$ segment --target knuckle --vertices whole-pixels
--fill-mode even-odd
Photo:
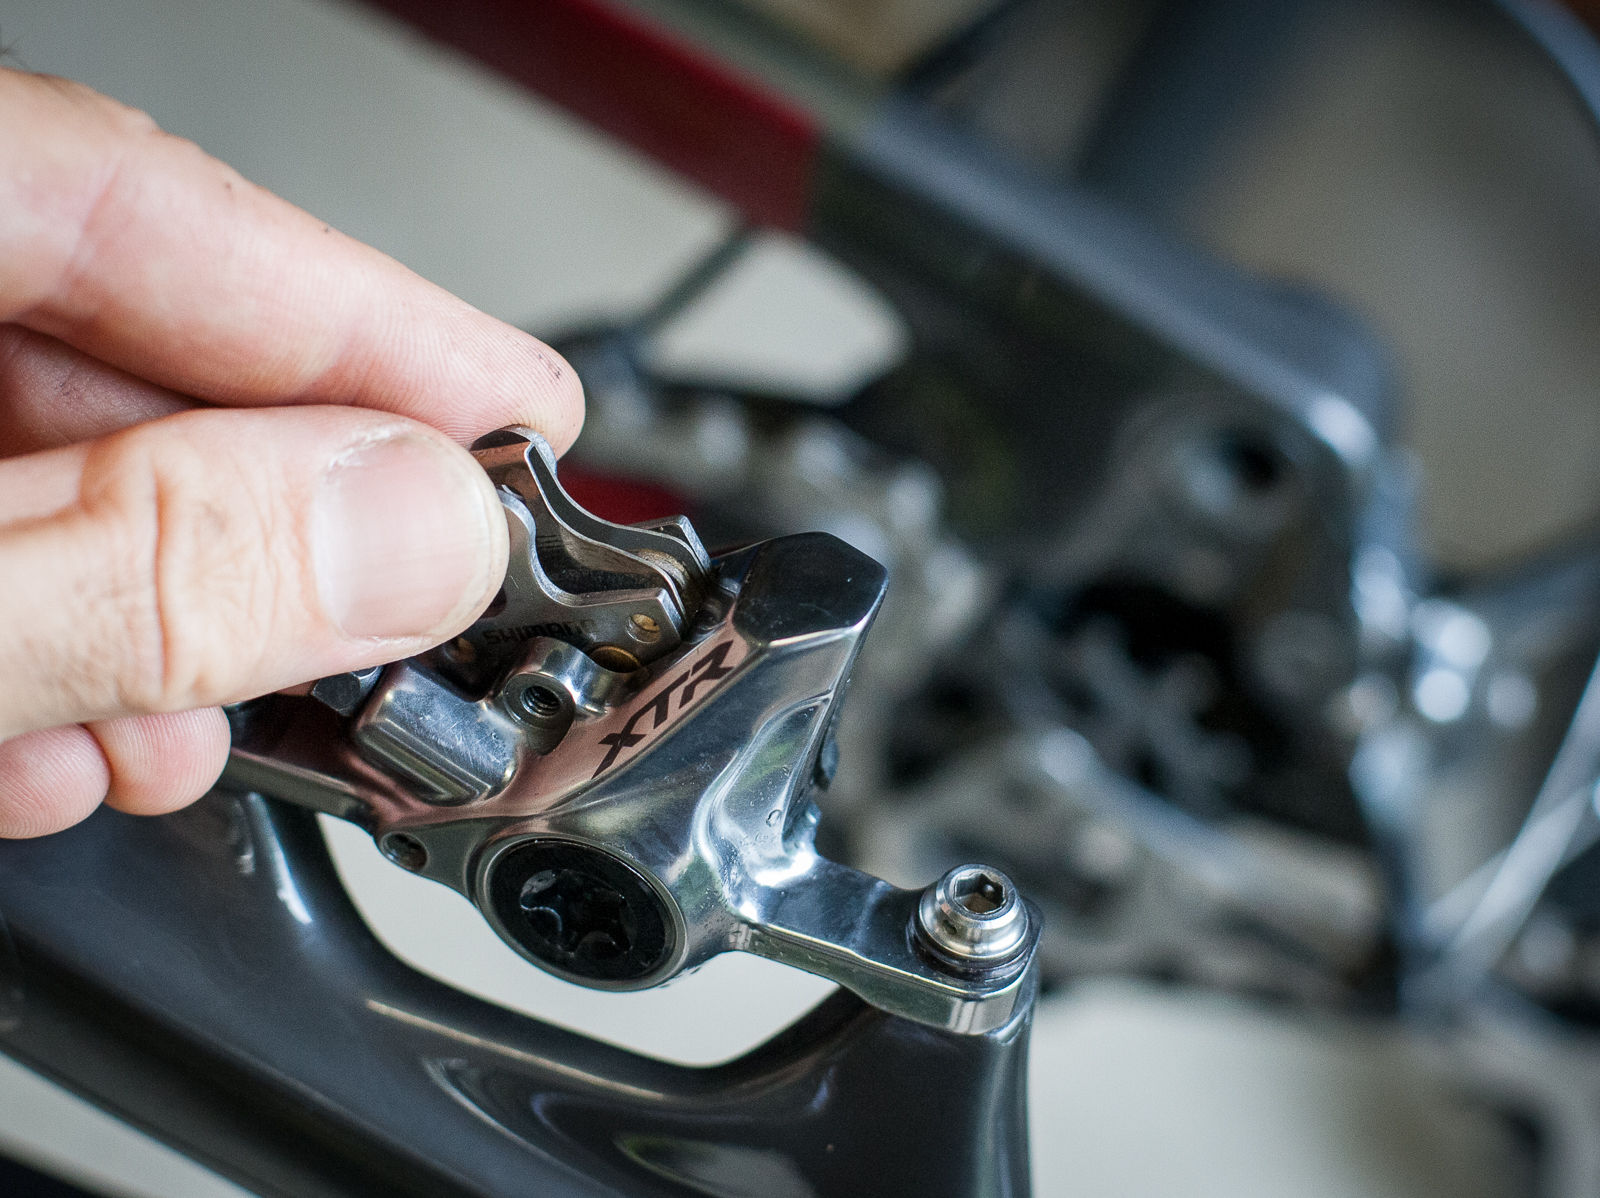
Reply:
[[[122,103],[100,93],[84,87],[85,99],[94,106],[98,114],[109,126],[116,136],[133,140],[161,134],[161,130],[154,118],[144,111]]]
[[[135,136],[160,130],[158,124],[148,113],[120,102],[80,82],[52,74],[5,71],[8,81],[37,97],[44,104],[55,107],[64,120],[98,123],[116,135]]]
[[[112,560],[122,624],[123,674],[119,684],[125,711],[170,711],[214,703],[226,697],[253,665],[248,647],[259,642],[271,622],[280,580],[271,554],[261,551],[274,540],[267,515],[273,505],[253,502],[248,484],[232,477],[225,486],[217,481],[225,475],[205,452],[162,422],[108,439],[100,461],[90,461],[98,479],[89,505],[113,532]]]
[[[257,660],[250,647],[260,645],[273,622],[281,580],[275,556],[262,550],[274,542],[270,503],[255,502],[249,487],[221,487],[199,456],[181,451],[168,455],[158,476],[156,517],[160,531],[155,583],[165,650],[162,711],[217,702],[230,693]]]

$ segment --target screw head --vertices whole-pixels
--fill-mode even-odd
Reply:
[[[998,965],[1015,957],[1027,944],[1030,918],[1016,887],[1005,874],[985,865],[963,865],[951,870],[921,894],[915,920],[920,937],[941,953],[965,963],[983,966]]]

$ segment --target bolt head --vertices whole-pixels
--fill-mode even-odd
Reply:
[[[915,918],[919,935],[938,952],[966,963],[979,966],[993,966],[1012,960],[1028,943],[1029,915],[1015,884],[1002,872],[983,865],[963,865],[951,870],[922,893]]]

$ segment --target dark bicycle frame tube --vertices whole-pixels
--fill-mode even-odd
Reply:
[[[141,821],[106,810],[54,837],[0,845],[0,902],[9,930],[0,967],[0,1048],[259,1194],[299,1198],[366,1195],[460,1196],[701,1194],[1015,1196],[1028,1194],[1025,1087],[1029,1011],[989,1036],[950,1034],[881,1013],[842,991],[765,1045],[727,1064],[701,1069],[648,1059],[466,996],[403,965],[375,940],[344,893],[312,815],[255,796],[215,793],[191,810]]]

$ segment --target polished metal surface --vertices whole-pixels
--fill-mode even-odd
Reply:
[[[1026,944],[1030,916],[1015,884],[1000,871],[977,865],[955,867],[923,892],[916,913],[916,929],[934,948],[960,960],[980,965],[996,965],[1015,956]]]
[[[529,432],[487,438],[476,452],[500,489],[513,528],[529,532],[514,548],[504,607],[437,652],[388,666],[359,708],[336,720],[322,703],[282,697],[240,724],[227,782],[354,820],[371,831],[391,861],[466,894],[508,944],[543,968],[580,984],[617,991],[649,988],[730,949],[755,953],[833,979],[883,1010],[960,1034],[986,1034],[1011,1022],[1035,990],[1029,966],[1041,919],[1003,874],[981,875],[1005,891],[993,912],[948,879],[922,896],[825,858],[816,850],[816,792],[828,785],[836,752],[831,741],[845,684],[885,593],[884,568],[823,532],[779,537],[710,562],[686,519],[640,529],[607,524],[579,510],[557,486],[547,448]],[[913,935],[919,901],[945,904],[926,952]],[[594,619],[576,633],[544,616],[571,599]],[[616,670],[622,635],[633,635],[637,661]],[[525,640],[498,635],[535,619]]]
[[[390,666],[350,727],[350,735],[364,756],[380,767],[406,780],[420,799],[441,804],[461,803],[493,793],[509,783],[523,753],[518,725],[492,701],[469,702],[430,670],[403,661]]]

